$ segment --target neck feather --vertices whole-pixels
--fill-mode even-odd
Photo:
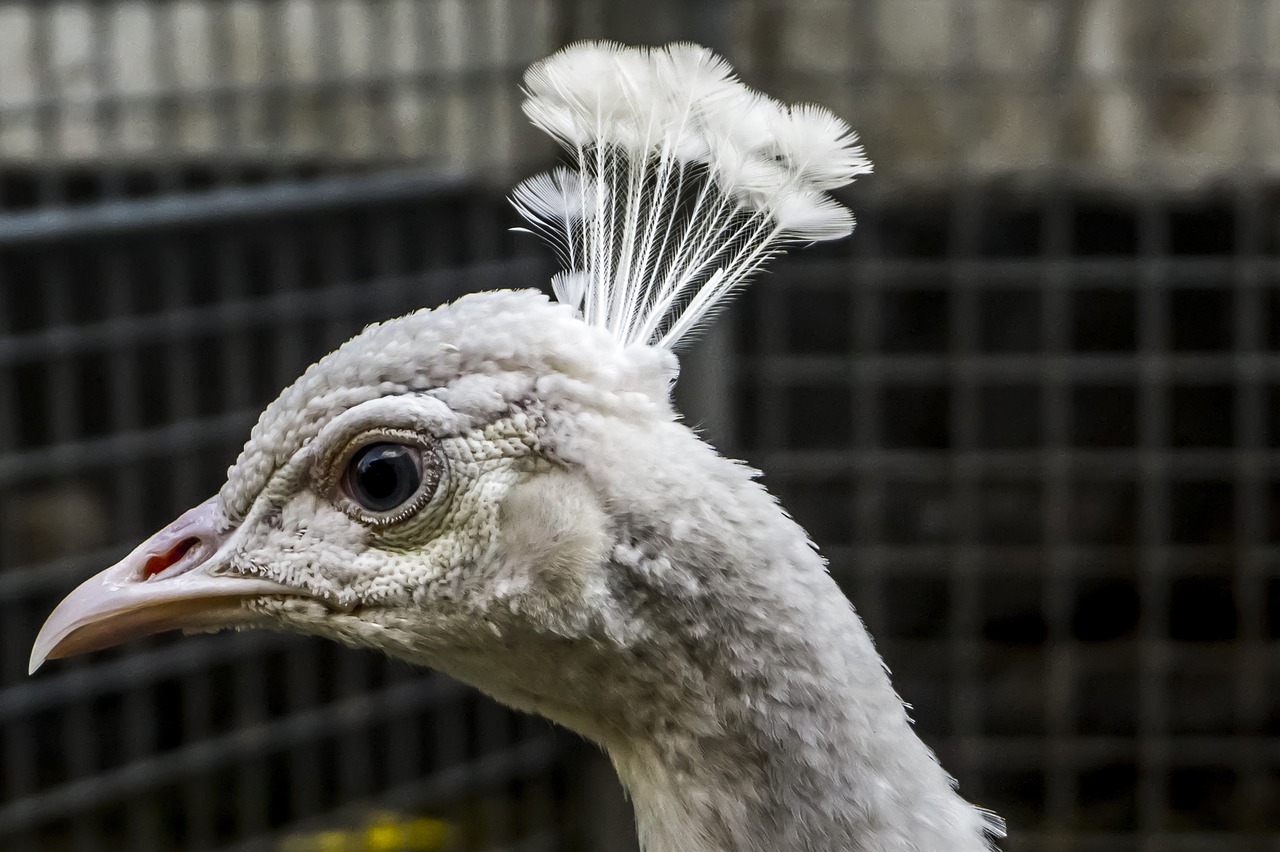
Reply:
[[[625,530],[615,551],[612,575],[627,586],[627,598],[656,602],[634,614],[644,623],[658,625],[651,654],[664,656],[663,675],[633,706],[645,706],[623,735],[604,743],[634,801],[643,850],[653,852],[989,852],[1000,821],[958,797],[952,780],[916,735],[868,633],[802,532],[743,468],[705,450],[682,460],[687,468],[707,474],[668,483],[651,506],[634,506],[640,518],[654,518],[674,504],[689,507],[685,521]]]
[[[789,665],[775,665],[779,658],[756,647],[760,665],[742,681],[744,690],[706,702],[686,702],[642,739],[609,747],[619,774],[634,800],[643,852],[845,852],[989,852],[988,830],[998,824],[955,794],[951,780],[915,734],[861,623],[848,607],[838,610],[815,601],[807,625],[779,623],[779,642],[768,651],[784,651]]]

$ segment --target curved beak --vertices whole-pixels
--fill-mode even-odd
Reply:
[[[219,561],[215,557],[229,534],[220,528],[214,498],[190,510],[149,539],[122,560],[79,585],[53,611],[38,634],[32,650],[29,672],[33,673],[46,661],[110,647],[130,640],[168,630],[232,626],[249,620],[241,605],[248,598],[292,592],[286,587],[265,579],[211,574]]]

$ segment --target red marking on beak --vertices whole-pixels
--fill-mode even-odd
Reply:
[[[200,539],[195,537],[189,537],[180,541],[165,552],[161,554],[151,556],[146,560],[142,572],[143,580],[148,579],[163,572],[183,559],[190,550],[200,544]]]
[[[109,647],[128,640],[167,630],[234,626],[251,622],[242,606],[246,599],[265,595],[294,594],[290,588],[264,579],[218,573],[217,552],[229,534],[223,527],[213,498],[192,509],[146,541],[117,564],[86,580],[59,604],[40,631],[32,651],[30,671],[37,669],[45,660]]]

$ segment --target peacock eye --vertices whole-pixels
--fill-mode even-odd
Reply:
[[[364,509],[373,513],[386,513],[400,508],[418,494],[423,482],[423,467],[421,453],[417,448],[398,443],[380,442],[363,447],[351,457],[344,476],[343,487],[348,496]]]

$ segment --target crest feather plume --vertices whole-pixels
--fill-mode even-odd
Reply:
[[[672,348],[709,321],[730,294],[791,244],[842,238],[853,230],[853,214],[828,194],[872,169],[848,124],[817,105],[785,105],[744,85],[725,61],[706,48],[684,42],[660,48],[633,48],[610,42],[581,42],[529,67],[525,77],[525,115],[568,151],[571,165],[525,180],[511,198],[517,210],[556,250],[566,268],[552,280],[556,298],[577,308],[588,323],[606,328],[622,343],[647,343]]]

